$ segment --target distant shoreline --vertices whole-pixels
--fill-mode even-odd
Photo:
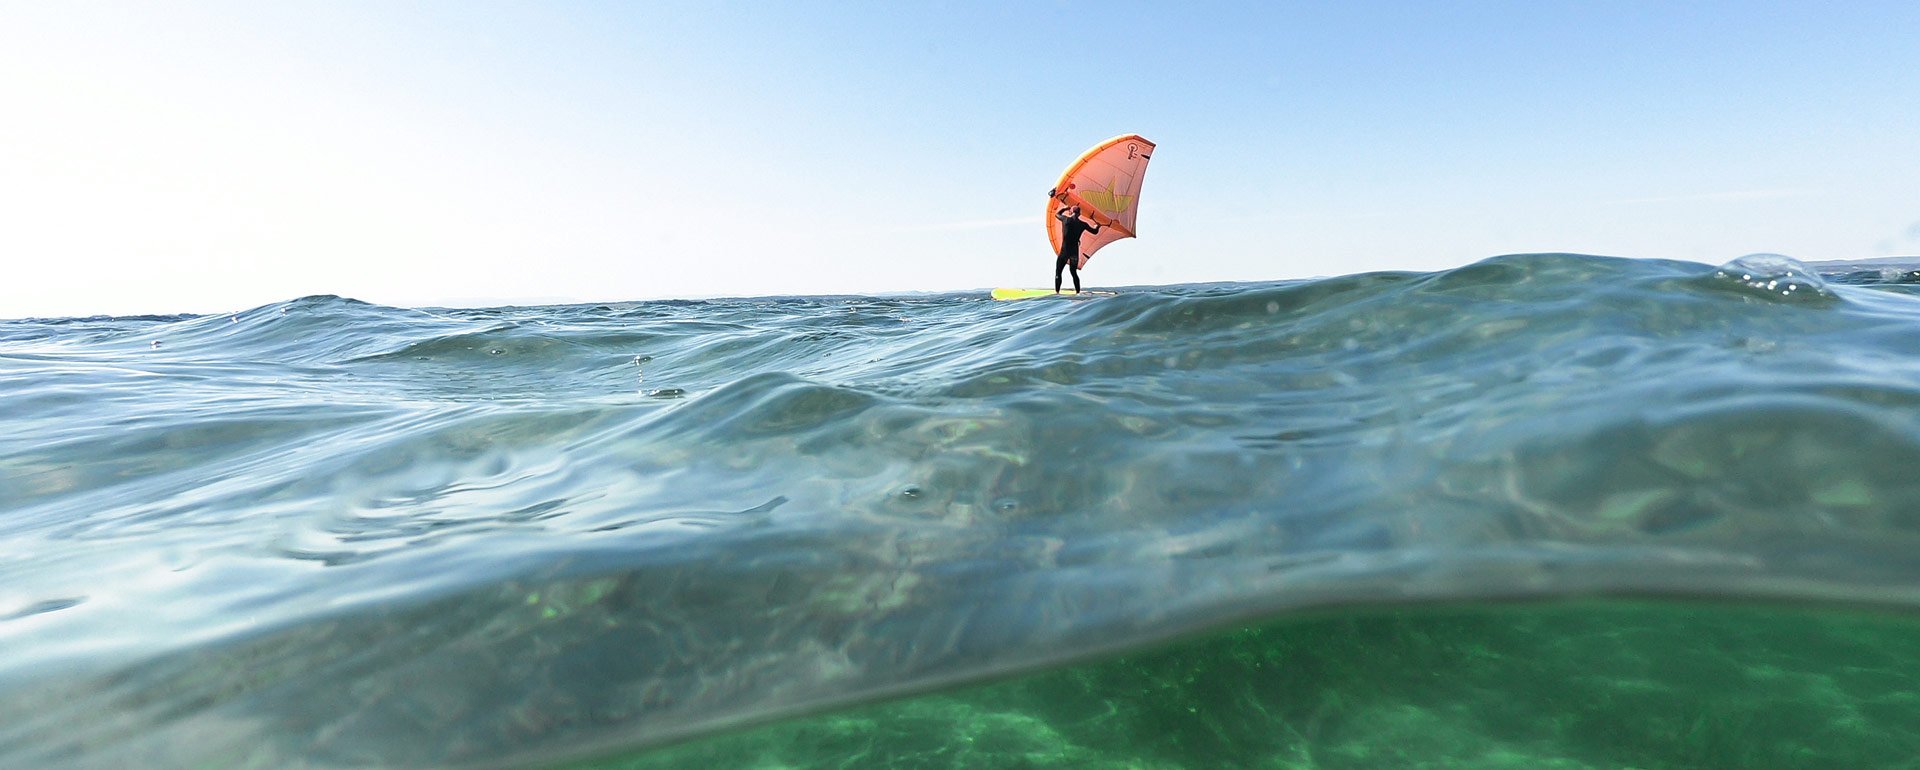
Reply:
[[[1823,272],[1842,270],[1873,270],[1891,267],[1895,268],[1920,269],[1920,255],[1911,255],[1907,256],[1894,256],[1852,260],[1838,260],[1810,261],[1803,264],[1819,269]]]

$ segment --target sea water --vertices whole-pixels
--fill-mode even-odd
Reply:
[[[1817,268],[1762,255],[1723,264],[1519,254],[1434,273],[1377,273],[1309,281],[1131,288],[1109,297],[989,302],[983,292],[904,297],[809,297],[454,310],[395,308],[315,296],[224,315],[0,321],[0,766],[31,768],[1745,768],[1915,767],[1920,747],[1920,482],[1920,263]]]

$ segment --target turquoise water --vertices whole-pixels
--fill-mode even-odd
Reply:
[[[1302,282],[1135,288],[1112,297],[992,303],[973,293],[904,298],[825,297],[418,311],[315,296],[226,315],[0,321],[0,765],[30,767],[1606,767],[1896,767],[1916,756],[1909,612],[1920,594],[1920,278],[1908,264],[1811,267],[1769,256],[1715,265],[1523,254],[1436,273],[1371,274]]]

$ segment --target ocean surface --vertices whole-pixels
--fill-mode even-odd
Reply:
[[[981,292],[904,297],[806,297],[476,309],[403,309],[320,295],[219,315],[0,321],[0,768],[1100,768],[1146,770],[1237,768],[1917,768],[1920,756],[1920,260],[1812,266],[1761,254],[1721,265],[1547,254],[1499,257],[1440,273],[1373,273],[1307,281],[1123,288],[1115,296],[992,302]]]

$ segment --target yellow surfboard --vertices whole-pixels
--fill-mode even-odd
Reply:
[[[1055,291],[1051,289],[1035,289],[995,288],[990,295],[996,300],[1013,300],[1055,295]],[[1084,295],[1089,296],[1111,296],[1115,292],[1101,291],[1088,291],[1076,292],[1071,289],[1063,289],[1058,293],[1062,296]]]

